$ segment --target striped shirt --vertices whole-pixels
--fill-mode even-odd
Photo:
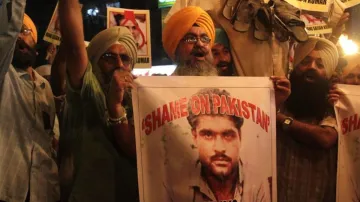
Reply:
[[[34,81],[32,81],[29,74],[23,70],[15,69],[11,64],[14,49],[18,34],[22,25],[25,0],[2,0],[0,7],[0,200],[11,202],[24,202],[29,191],[31,202],[53,202],[59,200],[59,192],[57,166],[52,157],[52,150],[53,126],[55,115],[55,107],[52,92],[48,82],[33,70]]]

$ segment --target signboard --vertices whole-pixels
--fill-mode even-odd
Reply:
[[[136,86],[132,92],[136,138],[138,172],[140,201],[145,202],[171,201],[175,202],[194,201],[267,201],[276,201],[276,113],[273,87],[269,78],[252,77],[172,77],[140,77],[135,80]],[[229,188],[229,192],[221,191],[221,189],[225,189]],[[219,187],[225,184],[229,186]]]
[[[335,107],[339,130],[338,153],[337,192],[337,202],[348,201],[360,201],[360,172],[359,174],[360,166],[360,86],[350,85],[337,85],[346,95],[341,96],[339,101]]]
[[[151,68],[151,49],[150,26],[150,15],[149,10],[136,10],[117,8],[107,7],[107,27],[118,26],[124,26],[128,28],[131,32],[133,36],[137,43],[138,49],[138,58],[134,68]]]

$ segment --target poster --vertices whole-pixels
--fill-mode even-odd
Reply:
[[[334,0],[337,1],[341,8],[344,10],[346,9],[357,5],[360,4],[360,0]]]
[[[321,12],[328,12],[331,5],[332,3],[333,5],[333,0],[286,0],[287,2],[296,7],[302,10],[312,11]]]
[[[119,26],[123,26],[128,27],[137,43],[138,49],[138,58],[134,68],[151,68],[151,49],[150,26],[150,14],[148,10],[136,10],[117,8],[107,7],[107,27]]]
[[[49,24],[43,39],[48,42],[56,45],[60,45],[61,40],[60,25],[60,21],[58,17],[58,4],[56,4],[56,6]]]
[[[339,130],[338,153],[337,192],[337,202],[348,201],[354,202],[360,201],[360,126],[360,86],[352,85],[337,85],[345,94],[345,95],[341,97],[339,101],[335,107]]]
[[[305,24],[305,28],[306,32],[310,35],[328,34],[332,33],[332,29],[327,22],[328,22],[328,17],[326,14],[318,12],[311,12],[302,10],[301,13],[300,18]]]
[[[157,202],[212,201],[263,202],[276,201],[276,113],[273,87],[269,78],[260,77],[173,77],[140,77],[135,80],[136,86],[132,92],[136,138],[138,175],[140,199],[141,202]],[[224,189],[235,186],[232,192],[222,192],[220,185],[227,185]]]

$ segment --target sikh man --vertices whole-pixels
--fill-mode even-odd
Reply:
[[[192,6],[181,9],[177,12],[169,19],[164,28],[162,36],[163,46],[169,57],[177,63],[177,67],[172,75],[179,76],[217,76],[218,74],[216,69],[213,64],[213,60],[211,52],[211,48],[214,42],[215,36],[215,30],[213,22],[209,15],[199,7]]]
[[[131,73],[137,59],[137,48],[136,43],[130,31],[125,27],[117,26],[106,29],[94,36],[86,49],[85,45],[81,11],[78,0],[60,0],[58,5],[62,37],[66,53],[67,83],[66,105],[62,125],[63,130],[60,139],[59,151],[60,155],[60,172],[61,197],[62,201],[106,202],[129,201],[138,201],[138,193],[134,127],[131,121],[132,115],[131,98],[128,89],[133,86],[134,77]]]
[[[335,201],[336,187],[337,147],[336,146],[338,135],[336,122],[332,108],[328,100],[331,94],[330,90],[331,85],[329,81],[338,63],[338,54],[336,46],[330,40],[314,37],[310,37],[308,41],[297,46],[295,50],[294,59],[294,70],[290,75],[291,89],[291,93],[288,99],[283,103],[277,114],[277,137],[278,201],[283,202],[290,201],[294,202],[301,201],[323,201],[330,202]]]
[[[349,55],[344,57],[347,63],[345,67],[343,67],[342,72],[341,79],[341,83],[345,84],[354,85],[360,85],[360,54],[356,54],[354,55]]]
[[[0,202],[16,202],[35,201],[39,202],[58,201],[59,197],[58,171],[51,143],[53,138],[53,128],[55,116],[55,106],[50,84],[33,69],[37,54],[35,47],[37,42],[37,31],[34,24],[28,15],[24,14],[26,0],[17,0],[9,1],[5,0],[0,5],[0,95]]]
[[[234,68],[233,65],[231,53],[229,47],[229,43],[225,32],[221,29],[217,28],[216,31],[216,38],[215,43],[211,49],[214,60],[214,63],[217,68],[220,77],[221,76],[234,76],[235,74]]]
[[[192,113],[191,107],[191,102],[188,102],[188,110],[189,114],[187,118],[190,125],[194,143],[199,153],[199,160],[195,165],[194,172],[192,175],[191,194],[190,198],[195,202],[202,201],[234,201],[239,202],[243,201],[260,202],[270,202],[270,187],[268,181],[261,182],[257,182],[254,177],[260,175],[244,171],[244,167],[240,158],[241,140],[243,135],[241,129],[243,125],[244,121],[243,117],[239,117],[234,115],[219,115],[212,109],[210,114],[197,115]],[[228,97],[231,95],[227,91],[213,88],[208,88],[200,90],[195,96],[209,96],[211,104],[213,102],[213,95],[224,96]],[[268,177],[264,175],[264,180]]]

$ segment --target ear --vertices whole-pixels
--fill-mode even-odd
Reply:
[[[193,141],[195,146],[197,146],[197,138],[196,129],[193,128],[192,131],[191,129]]]

